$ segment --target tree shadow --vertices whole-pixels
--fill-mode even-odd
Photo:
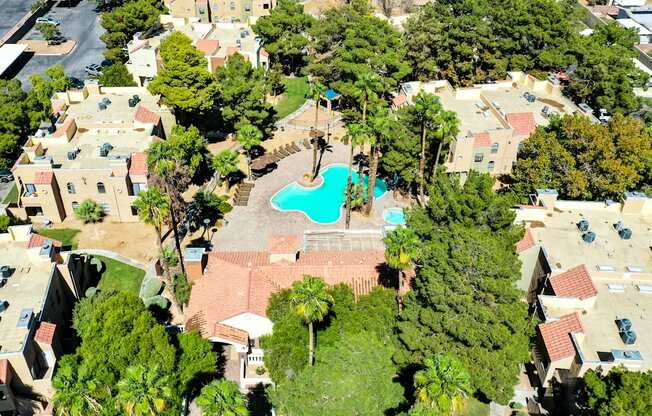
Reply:
[[[268,416],[272,414],[272,406],[267,395],[265,386],[259,383],[247,393],[247,399],[249,414],[251,416]]]

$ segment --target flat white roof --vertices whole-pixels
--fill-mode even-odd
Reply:
[[[2,75],[27,48],[27,44],[4,44],[0,49],[0,75]]]
[[[638,34],[641,35],[648,35],[652,34],[649,30],[639,23],[632,19],[627,18],[625,19],[617,19],[616,22],[623,26],[627,28],[633,28],[638,29]]]

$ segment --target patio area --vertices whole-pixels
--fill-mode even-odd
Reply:
[[[274,234],[292,234],[302,237],[305,231],[344,230],[345,226],[344,214],[336,223],[323,225],[313,222],[300,212],[279,212],[271,206],[270,200],[275,193],[290,183],[299,179],[305,173],[309,171],[312,165],[312,150],[303,150],[281,160],[274,171],[256,180],[247,206],[239,206],[226,216],[224,225],[212,237],[212,243],[216,249],[228,251],[259,251],[267,249],[267,236]],[[375,201],[372,214],[368,217],[358,212],[352,213],[351,230],[380,230],[383,225],[387,225],[382,218],[383,209],[391,207],[403,207],[404,203],[394,200],[391,190]],[[331,141],[332,152],[324,152],[321,164],[322,169],[333,163],[348,163],[349,147],[337,141]]]

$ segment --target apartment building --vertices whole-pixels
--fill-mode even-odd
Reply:
[[[183,18],[196,18],[203,23],[219,23],[217,22],[228,23],[241,22],[246,23],[262,16],[267,16],[276,5],[276,0],[166,0],[165,3],[172,16]]]
[[[128,70],[138,85],[145,86],[151,79],[155,77],[161,67],[161,59],[159,55],[160,42],[173,32],[182,32],[192,40],[194,45],[203,53],[207,61],[207,69],[213,73],[219,66],[224,66],[229,57],[236,53],[240,54],[255,67],[263,67],[266,71],[269,67],[269,59],[267,51],[263,48],[250,27],[243,23],[204,23],[195,18],[181,18],[163,14],[160,18],[161,26],[160,30],[145,34],[139,33],[127,44],[129,58],[126,64]]]
[[[152,141],[164,138],[174,122],[174,118],[168,109],[158,104],[158,98],[153,96],[144,88],[131,87],[105,88],[94,82],[87,82],[83,89],[56,93],[52,99],[53,112],[56,118],[54,123],[44,123],[34,135],[29,137],[20,156],[12,169],[19,192],[18,206],[11,210],[14,215],[37,222],[62,222],[66,217],[73,216],[75,208],[85,200],[90,199],[100,203],[105,214],[112,220],[119,222],[136,222],[138,218],[133,202],[140,191],[146,189],[148,176],[145,152]]]
[[[522,262],[521,288],[527,291],[529,301],[542,321],[537,328],[537,343],[533,353],[537,376],[543,388],[550,389],[555,382],[572,385],[590,369],[601,369],[606,371],[620,364],[633,371],[646,371],[652,369],[652,257],[652,199],[638,192],[625,193],[621,201],[570,201],[558,200],[556,190],[539,190],[533,197],[533,204],[516,208],[516,221],[525,225],[526,234],[516,247]]]
[[[577,107],[561,93],[561,86],[547,80],[542,81],[521,72],[510,72],[508,79],[484,84],[478,84],[471,87],[454,89],[447,80],[425,82],[415,81],[401,84],[399,93],[394,99],[392,105],[396,108],[412,103],[415,96],[422,91],[437,95],[445,109],[456,113],[460,122],[460,132],[451,145],[445,164],[449,172],[465,174],[472,170],[489,173],[496,176],[510,173],[522,142],[540,125],[547,125],[552,114],[564,115],[578,111]]]
[[[51,382],[57,360],[62,354],[63,329],[71,319],[74,304],[91,284],[87,267],[88,263],[84,257],[62,251],[61,243],[33,233],[30,225],[10,226],[7,232],[0,235],[0,412],[16,411],[17,399],[25,394],[32,398],[35,393],[49,400],[54,393]]]

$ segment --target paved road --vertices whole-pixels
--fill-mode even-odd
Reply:
[[[14,181],[10,181],[12,182],[4,183],[0,182],[0,203],[3,202],[6,196],[14,185]]]
[[[17,21],[21,19],[30,9],[31,1],[29,0],[0,0],[0,38],[13,27]]]
[[[87,65],[93,63],[99,63],[103,60],[104,44],[99,38],[104,32],[100,24],[99,17],[93,10],[95,4],[90,0],[82,0],[79,4],[71,8],[58,4],[45,16],[51,16],[61,21],[60,30],[66,38],[77,41],[77,45],[73,52],[67,55],[57,56],[32,56],[16,77],[22,81],[25,88],[29,88],[28,77],[34,73],[42,73],[49,67],[56,64],[63,64],[67,75],[84,80],[87,76],[83,69]],[[24,39],[39,39],[39,35],[33,30],[26,35]],[[0,0],[0,2],[7,1],[16,2],[20,0]],[[28,4],[30,0],[22,0]],[[4,15],[4,11],[0,11],[0,14]]]

